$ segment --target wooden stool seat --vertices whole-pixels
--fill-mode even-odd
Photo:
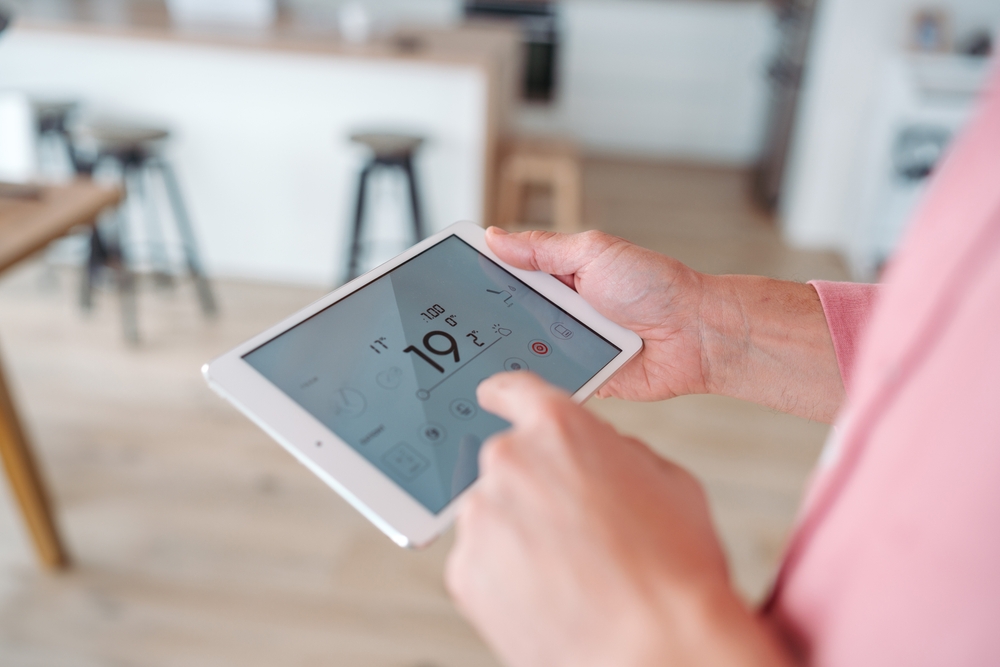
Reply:
[[[553,200],[552,224],[555,230],[567,233],[579,232],[583,228],[580,203],[582,188],[578,153],[573,143],[555,140],[521,139],[512,141],[505,147],[500,167],[497,221],[498,226],[508,228],[523,225],[522,213],[523,189],[529,185],[539,185],[551,188]]]
[[[122,156],[134,153],[148,154],[156,150],[161,142],[170,137],[170,131],[164,128],[109,121],[90,121],[73,128],[72,133],[75,141],[90,148],[102,156]]]
[[[412,154],[425,142],[423,137],[413,135],[386,133],[357,133],[350,136],[351,141],[365,146],[372,150],[377,158],[397,158]]]

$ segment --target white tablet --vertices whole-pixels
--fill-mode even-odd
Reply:
[[[497,372],[529,369],[583,402],[641,349],[641,338],[600,315],[576,293],[548,274],[520,270],[504,264],[488,249],[482,228],[462,221],[421,242],[399,256],[342,287],[203,367],[203,373],[213,389],[230,401],[401,546],[422,546],[444,531],[453,520],[457,501],[477,478],[479,446],[489,437],[509,424],[477,406],[476,385]]]

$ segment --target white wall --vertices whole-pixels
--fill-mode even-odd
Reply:
[[[460,219],[479,220],[482,211],[486,120],[486,80],[479,68],[401,61],[303,55],[255,49],[222,48],[124,38],[64,34],[14,29],[0,41],[0,79],[4,86],[47,95],[76,97],[100,110],[164,123],[176,132],[169,149],[185,189],[209,269],[213,274],[330,285],[342,271],[357,175],[365,154],[346,140],[352,130],[379,126],[421,132],[430,140],[417,159],[425,212],[431,232]],[[382,222],[409,225],[402,188],[385,182],[375,184],[394,193],[380,210]],[[402,250],[398,245],[382,249],[382,256]]]
[[[523,130],[568,135],[592,150],[647,156],[748,164],[756,158],[761,143],[769,91],[764,75],[777,39],[772,12],[764,2],[730,2],[715,0],[571,0],[562,4],[564,34],[559,99],[552,109],[526,107],[518,121]]]
[[[911,17],[916,8],[929,5],[921,0],[823,0],[819,5],[815,35],[786,177],[782,208],[783,228],[786,239],[795,246],[847,250],[861,193],[855,176],[862,168],[867,122],[875,107],[880,79],[890,59],[904,47]],[[960,36],[976,25],[997,25],[1000,21],[1000,3],[995,0],[938,0],[930,5],[948,10],[954,18],[953,25]]]
[[[518,116],[517,125],[525,132],[569,137],[596,151],[660,158],[747,164],[756,160],[762,140],[769,93],[765,72],[777,41],[773,13],[765,1],[743,0],[561,0],[562,48],[559,58],[560,91],[553,107],[526,105]],[[330,15],[347,2],[361,2],[377,23],[446,22],[460,19],[462,0],[291,0],[290,6]]]

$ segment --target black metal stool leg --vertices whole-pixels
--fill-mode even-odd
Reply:
[[[408,155],[403,160],[401,165],[406,175],[408,183],[410,194],[411,211],[415,238],[414,243],[418,242],[424,238],[424,232],[419,199],[418,188],[415,175],[415,171],[412,162],[412,157]]]
[[[123,331],[126,341],[131,344],[138,344],[139,338],[137,323],[137,305],[135,276],[128,260],[126,248],[127,244],[127,227],[128,221],[121,206],[115,211],[115,224],[116,238],[114,243],[108,250],[107,264],[114,269],[119,293]]]
[[[345,283],[358,276],[361,250],[361,240],[363,229],[367,186],[368,178],[375,166],[375,162],[369,162],[362,170],[359,176],[353,231]]]
[[[155,202],[152,197],[149,186],[150,174],[149,170],[140,165],[127,168],[124,175],[130,193],[134,193],[140,204],[147,237],[147,245],[150,253],[149,258],[153,271],[153,279],[156,284],[166,286],[172,284],[169,261],[166,253],[163,233]]]
[[[107,248],[103,241],[97,223],[90,231],[89,252],[86,264],[83,268],[80,293],[80,306],[86,311],[90,311],[93,306],[93,294],[95,281],[99,270],[109,262],[109,254]]]
[[[67,161],[74,173],[79,174],[84,171],[84,167],[75,152],[71,136],[65,127],[59,129],[58,133]]]
[[[181,193],[178,181],[170,164],[163,160],[159,160],[153,165],[160,170],[172,208],[179,233],[184,247],[185,257],[190,271],[194,279],[203,314],[210,316],[217,314],[217,305],[209,282],[203,268],[199,257],[193,229]]]

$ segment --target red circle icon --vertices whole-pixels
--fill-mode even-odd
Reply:
[[[539,340],[534,340],[529,345],[530,350],[537,356],[546,356],[550,354],[550,347],[545,341]]]

